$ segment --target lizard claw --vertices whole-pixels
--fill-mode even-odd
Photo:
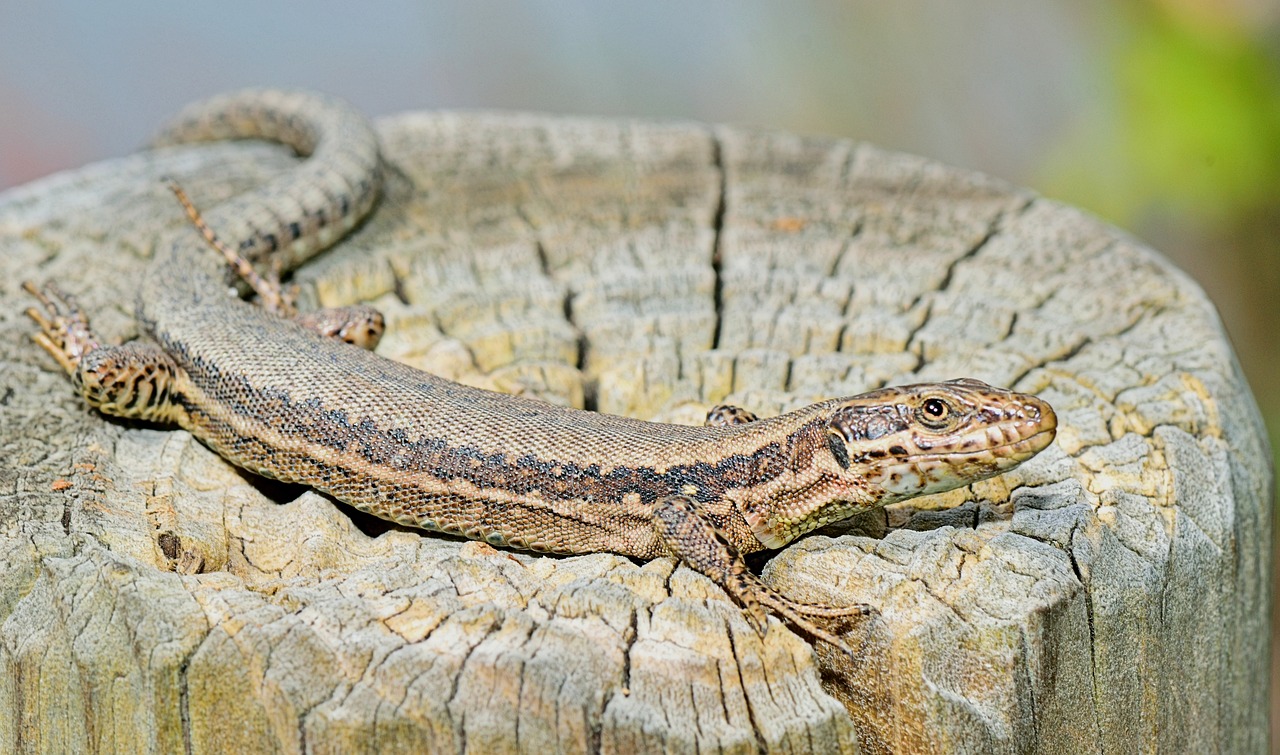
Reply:
[[[764,605],[752,591],[747,590],[738,593],[736,596],[748,623],[757,634],[763,638],[767,631],[767,625],[768,613]]]
[[[815,638],[842,650],[850,656],[855,654],[839,637],[818,625],[818,621],[868,615],[872,608],[863,604],[841,607],[814,605],[794,601],[779,593],[750,571],[727,534],[702,515],[693,499],[683,495],[673,495],[661,499],[654,513],[655,522],[666,544],[686,564],[705,574],[718,584],[743,608],[745,617],[752,628],[762,637],[767,633],[767,613],[773,613],[786,622]]]
[[[781,600],[789,604],[791,609],[803,615],[814,618],[829,619],[837,619],[855,617],[867,617],[876,611],[870,604],[857,603],[846,606],[828,606],[803,603],[779,596]]]
[[[63,292],[54,283],[46,283],[42,288],[29,281],[25,281],[21,287],[36,299],[43,308],[29,307],[24,312],[41,330],[31,338],[54,358],[68,374],[74,374],[83,356],[100,345],[89,326],[89,321],[72,296]]]
[[[856,604],[841,607],[816,605],[798,602],[784,596],[767,585],[752,573],[747,572],[738,575],[731,593],[745,608],[748,620],[760,635],[764,635],[763,624],[757,625],[752,619],[754,610],[762,612],[766,608],[784,620],[815,638],[833,646],[853,657],[854,653],[840,637],[818,625],[815,620],[829,620],[868,616],[874,613],[874,608],[865,604]]]

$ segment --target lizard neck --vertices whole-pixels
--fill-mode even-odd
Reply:
[[[739,549],[747,551],[782,547],[802,535],[880,504],[881,491],[864,479],[857,469],[843,469],[830,451],[828,440],[828,420],[831,410],[839,401],[831,400],[773,419],[758,422],[763,438],[772,439],[760,444],[754,456],[764,462],[761,471],[750,486],[725,492],[735,503],[759,546]]]

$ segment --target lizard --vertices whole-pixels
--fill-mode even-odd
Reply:
[[[556,554],[612,552],[644,560],[668,556],[708,577],[740,605],[751,627],[763,636],[770,613],[819,640],[849,650],[824,624],[871,612],[865,603],[837,606],[797,602],[771,587],[748,568],[743,555],[784,546],[802,535],[867,509],[969,484],[1007,471],[1045,449],[1055,437],[1057,418],[1047,401],[966,378],[886,388],[818,403],[764,420],[737,406],[714,406],[703,426],[666,424],[581,410],[462,385],[374,354],[384,324],[378,311],[362,305],[300,314],[275,275],[258,275],[253,265],[273,260],[277,270],[290,270],[337,241],[370,213],[379,195],[382,169],[376,133],[362,115],[335,97],[299,92],[249,90],[209,99],[183,110],[155,141],[160,145],[243,138],[264,138],[289,146],[305,160],[268,182],[200,214],[180,188],[173,187],[192,223],[160,239],[136,295],[140,338],[117,346],[101,343],[74,298],[53,285],[23,284],[39,303],[25,311],[39,328],[32,338],[58,362],[87,404],[104,414],[181,426],[230,463],[265,477],[307,485],[361,510],[406,525],[485,541],[493,546]],[[237,278],[259,295],[257,305],[239,297]]]

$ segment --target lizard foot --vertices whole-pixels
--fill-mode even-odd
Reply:
[[[813,637],[853,655],[853,652],[841,638],[816,623],[815,620],[836,621],[868,616],[875,610],[867,604],[855,604],[848,606],[825,606],[799,602],[786,597],[766,584],[744,567],[744,572],[740,575],[735,574],[731,581],[738,583],[728,591],[742,604],[753,603],[761,605],[788,623]],[[763,636],[762,626],[753,625],[758,633]]]
[[[705,417],[704,426],[732,426],[757,421],[757,415],[749,410],[738,406],[727,404],[718,404],[710,409]]]
[[[335,338],[368,350],[373,350],[378,344],[385,329],[385,321],[381,312],[373,307],[362,305],[331,307],[296,315],[293,320],[304,327],[327,337]]]
[[[806,604],[785,597],[752,573],[729,538],[702,513],[694,500],[688,496],[674,495],[659,500],[654,515],[658,529],[665,543],[682,562],[709,577],[724,589],[743,609],[747,620],[759,635],[764,636],[767,629],[767,613],[771,612],[798,629],[851,655],[853,651],[835,634],[818,625],[814,620],[836,620],[868,615],[873,609],[863,604],[841,607]]]
[[[54,283],[46,283],[42,288],[29,281],[25,281],[21,286],[40,303],[41,308],[29,307],[24,313],[41,329],[31,338],[54,358],[68,374],[75,375],[83,357],[100,346],[90,327],[88,319],[71,295],[64,293]]]

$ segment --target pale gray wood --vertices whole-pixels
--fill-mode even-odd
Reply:
[[[871,514],[793,545],[762,565],[766,579],[801,600],[873,603],[880,615],[848,632],[858,658],[820,652],[776,622],[761,642],[718,588],[666,559],[641,565],[611,554],[544,559],[373,523],[315,493],[265,484],[235,471],[183,432],[109,421],[86,410],[28,336],[20,280],[58,278],[113,338],[131,335],[132,289],[159,230],[184,221],[157,177],[174,174],[204,206],[287,168],[292,158],[266,145],[220,145],[133,156],[43,180],[0,197],[0,751],[27,752],[223,752],[568,751],[1011,752],[1260,751],[1266,742],[1271,472],[1259,418],[1213,309],[1196,286],[1152,251],[1081,213],[984,177],[860,143],[680,124],[451,113],[401,115],[380,125],[392,172],[386,200],[358,234],[298,274],[309,302],[375,301],[388,312],[392,328],[380,352],[464,382],[635,416],[696,423],[709,405],[728,400],[771,415],[816,399],[904,381],[970,376],[1044,395],[1062,418],[1058,443],[1011,475]]]

